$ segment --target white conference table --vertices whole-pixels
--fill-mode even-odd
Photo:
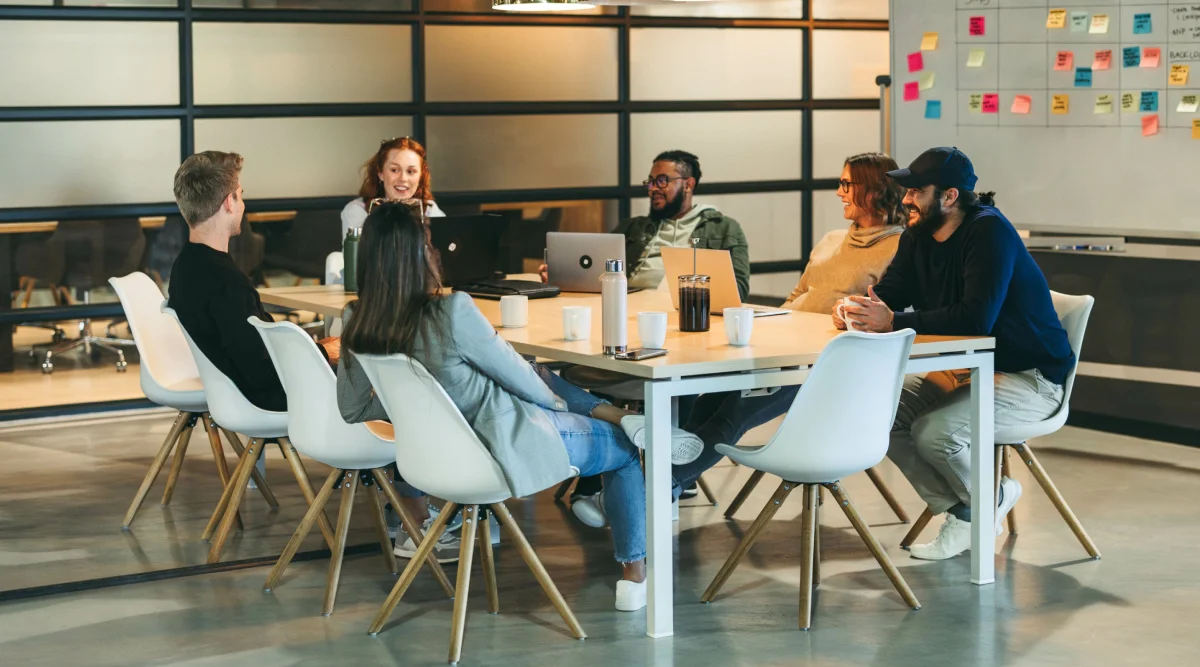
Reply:
[[[653,638],[673,635],[673,572],[670,445],[672,428],[677,422],[677,397],[722,391],[751,391],[802,383],[826,344],[838,334],[828,315],[801,313],[755,319],[751,345],[739,348],[727,345],[721,318],[713,317],[710,332],[680,333],[668,292],[648,290],[628,296],[629,344],[637,347],[636,313],[647,311],[668,311],[667,356],[639,362],[618,361],[601,353],[600,299],[598,294],[564,294],[556,298],[529,301],[529,326],[512,329],[500,328],[499,301],[476,299],[476,304],[501,335],[521,354],[625,373],[645,380],[645,411],[647,416],[646,479],[648,582],[647,634]],[[917,336],[905,372],[911,374],[954,369],[971,369],[972,461],[972,513],[971,582],[980,585],[994,582],[994,477],[993,337]],[[327,318],[339,318],[346,303],[354,299],[338,286],[306,286],[260,289],[263,303],[319,313]],[[569,305],[591,305],[593,329],[589,341],[563,340],[561,309]]]

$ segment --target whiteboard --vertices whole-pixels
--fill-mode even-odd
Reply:
[[[1200,95],[1200,2],[1136,0],[891,0],[892,151],[902,167],[930,146],[957,146],[971,158],[979,178],[976,191],[997,191],[997,205],[1017,227],[1037,230],[1117,233],[1128,236],[1200,238],[1200,139],[1193,139],[1193,122],[1200,114],[1176,110],[1185,95]],[[1112,50],[1110,69],[1092,71],[1092,87],[1075,87],[1075,70],[1055,70],[1059,51],[1072,52],[1075,67],[1093,66],[1096,51]],[[1141,94],[1153,91],[1157,95],[1159,128],[1157,135],[1143,136]],[[1162,49],[1158,67],[1125,66],[1123,49],[1135,47],[1143,55],[1148,47]],[[926,32],[938,32],[938,49],[922,52],[924,71],[909,72],[908,55],[919,51]],[[930,71],[934,75],[933,88],[919,91],[920,100],[904,102],[904,86]],[[986,114],[970,109],[971,95],[999,94],[999,112]],[[1172,64],[1190,67],[1185,86],[1167,85]],[[1051,9],[1066,9],[1066,25],[1061,30],[1046,27]],[[1050,108],[1054,95],[1069,95],[1068,114],[1052,114]],[[1092,33],[1090,19],[1099,13],[1110,17],[1107,33]],[[1012,104],[1016,95],[1031,97],[1029,114],[1012,113]],[[1113,101],[1112,113],[1096,114],[1096,97],[1107,94]],[[1136,16],[1150,14],[1150,33],[1134,34]],[[927,100],[941,100],[941,119],[926,119]],[[966,66],[972,50],[984,51],[982,67]],[[1131,93],[1136,101],[1133,110],[1122,109],[1121,95]],[[983,35],[971,35],[970,22],[983,18]],[[1072,29],[1073,14],[1086,22],[1085,30]]]

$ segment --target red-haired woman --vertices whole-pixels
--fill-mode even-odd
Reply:
[[[425,202],[425,213],[427,217],[441,217],[445,215],[435,203],[431,188],[431,175],[426,159],[426,149],[417,141],[407,136],[382,141],[376,153],[363,165],[363,181],[359,191],[359,197],[346,205],[341,214],[343,238],[349,228],[362,226],[366,219],[368,203],[373,199],[402,200],[414,199]]]

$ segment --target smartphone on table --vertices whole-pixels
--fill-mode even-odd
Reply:
[[[645,348],[629,349],[622,353],[617,353],[614,358],[618,360],[639,361],[667,355],[667,349]]]

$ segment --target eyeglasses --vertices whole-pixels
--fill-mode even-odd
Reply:
[[[669,177],[665,175],[659,175],[659,176],[643,181],[643,187],[649,188],[652,186],[658,189],[665,189],[671,181],[685,179],[685,177]]]
[[[406,140],[412,139],[409,135],[406,135],[402,137],[394,137],[387,139],[381,140],[380,145],[381,147],[385,145],[396,141],[401,139]]]
[[[844,191],[849,191],[851,186],[859,183],[847,180],[841,179],[838,182],[838,189]]]

